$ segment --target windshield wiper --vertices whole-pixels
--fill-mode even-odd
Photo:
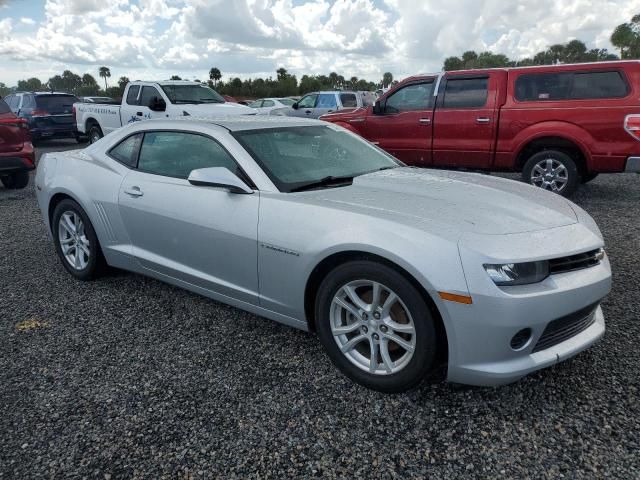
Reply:
[[[173,100],[172,103],[177,104],[199,104],[203,103],[203,102],[196,100]]]
[[[353,180],[354,176],[345,176],[341,177],[331,176],[327,176],[317,181],[311,182],[294,188],[289,191],[292,192],[296,192],[308,190],[317,188],[342,186],[351,185]]]

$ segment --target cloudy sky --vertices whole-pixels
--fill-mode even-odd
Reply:
[[[592,47],[612,49],[608,39],[613,28],[640,12],[640,0],[256,0],[0,0],[0,81],[12,86],[20,79],[35,75],[44,80],[65,69],[97,75],[97,68],[102,65],[110,67],[113,78],[125,75],[133,79],[164,79],[174,74],[187,78],[206,78],[209,67],[218,66],[225,77],[275,76],[274,71],[281,66],[298,75],[336,71],[348,78],[352,76],[378,81],[384,71],[391,71],[397,79],[417,72],[440,71],[444,57],[461,54],[466,49],[491,50],[516,58],[529,56],[551,44],[579,38]]]

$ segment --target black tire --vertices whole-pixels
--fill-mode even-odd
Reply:
[[[544,150],[533,155],[528,159],[523,168],[522,174],[522,178],[524,182],[537,186],[561,195],[565,197],[571,196],[579,186],[580,182],[580,173],[574,160],[564,152],[556,150]],[[551,186],[545,187],[539,181],[537,185],[534,175],[534,168],[540,163],[546,163],[549,159],[555,164],[559,164],[563,166],[566,173],[565,180],[561,188],[553,189]]]
[[[89,139],[90,143],[94,143],[103,137],[103,133],[99,125],[95,124],[93,124],[89,129]]]
[[[21,171],[5,176],[1,177],[2,184],[8,189],[23,189],[28,185],[29,181],[29,171]]]
[[[424,298],[405,276],[388,266],[372,261],[361,260],[349,262],[339,266],[329,273],[320,285],[316,299],[315,309],[317,330],[320,340],[333,363],[349,378],[366,387],[386,393],[399,393],[416,387],[433,369],[435,364],[437,343],[437,334],[432,314]],[[397,372],[382,375],[371,373],[355,365],[340,349],[331,330],[331,310],[334,297],[341,288],[350,282],[359,280],[369,280],[377,282],[392,290],[401,300],[412,317],[415,330],[415,347],[413,355],[403,368]]]
[[[82,144],[89,142],[89,137],[81,135],[76,135],[75,138],[77,143]]]
[[[82,208],[74,201],[70,199],[64,199],[55,208],[52,218],[52,231],[55,248],[58,255],[65,269],[76,278],[85,281],[92,280],[100,276],[106,270],[106,263],[95,231],[88,217]],[[85,267],[81,269],[74,268],[65,257],[62,250],[59,237],[60,219],[67,212],[72,212],[80,216],[84,225],[84,232],[86,237],[89,241],[89,249],[90,253],[89,258]]]
[[[593,173],[587,173],[583,175],[581,179],[581,183],[584,184],[591,182],[593,180],[598,177],[599,173],[595,173],[591,172]]]

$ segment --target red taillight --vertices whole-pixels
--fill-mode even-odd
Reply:
[[[49,116],[50,114],[48,111],[44,110],[38,110],[36,109],[31,112],[32,117],[38,117],[45,116]]]
[[[72,114],[75,121],[77,122],[77,117],[75,105],[73,105],[72,108]]]
[[[16,127],[26,129],[28,130],[28,123],[26,119],[22,118],[0,118],[0,125]]]
[[[624,122],[624,127],[627,132],[637,140],[640,140],[640,114],[634,114],[630,115],[627,115]]]

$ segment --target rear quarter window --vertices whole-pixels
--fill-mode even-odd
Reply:
[[[545,101],[618,98],[625,97],[629,92],[627,82],[620,71],[590,71],[588,72],[569,72],[528,74],[519,76],[516,80],[515,87],[515,97],[517,101]]]
[[[341,103],[343,107],[348,108],[357,107],[357,99],[355,94],[342,93],[340,96]]]
[[[4,114],[9,113],[12,111],[4,100],[0,99],[0,114]]]
[[[447,79],[444,96],[443,108],[477,108],[485,106],[488,94],[488,77],[482,78],[451,78]]]

